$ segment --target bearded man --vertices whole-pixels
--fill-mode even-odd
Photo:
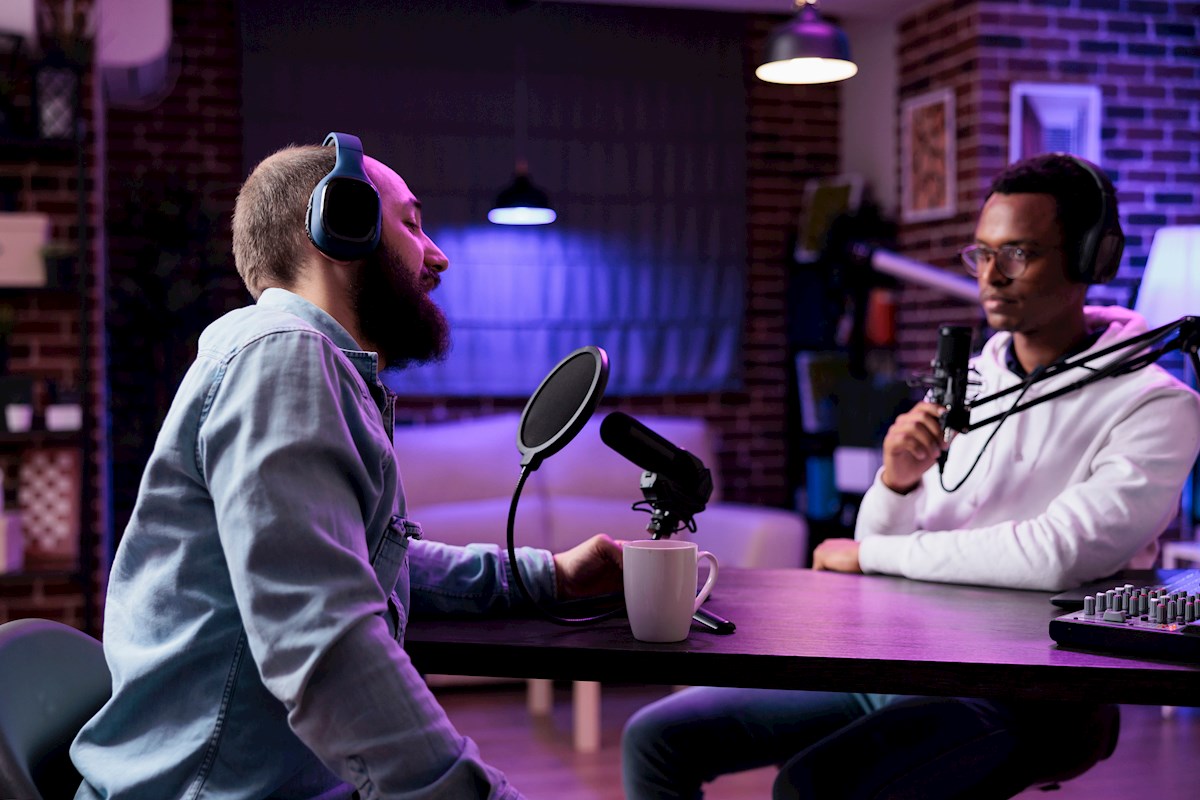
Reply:
[[[453,547],[426,540],[407,513],[392,443],[393,397],[378,380],[380,369],[440,358],[448,348],[447,322],[430,298],[449,262],[423,229],[421,204],[397,172],[364,154],[357,137],[330,133],[325,145],[286,147],[258,164],[239,191],[233,219],[234,263],[256,303],[223,316],[203,331],[196,359],[178,389],[144,474],[135,508],[115,557],[105,609],[104,648],[113,679],[113,697],[80,732],[70,753],[84,780],[76,797],[89,798],[516,798],[521,796],[450,723],[402,648],[410,613],[505,610],[521,603],[506,556],[496,546]],[[562,554],[522,547],[517,554],[522,577],[536,601],[571,599],[620,588],[620,549],[608,536],[598,535]]]

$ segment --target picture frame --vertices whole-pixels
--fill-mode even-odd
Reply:
[[[956,157],[955,94],[953,89],[940,89],[901,101],[901,217],[903,222],[918,222],[945,219],[956,214]]]
[[[1091,85],[1015,82],[1010,87],[1009,163],[1042,153],[1051,152],[1067,152],[1081,157],[1099,165],[1101,156],[1100,141],[1100,123],[1102,111],[1102,95],[1100,87]]]

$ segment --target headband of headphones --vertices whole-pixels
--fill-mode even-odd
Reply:
[[[318,250],[332,259],[343,261],[358,260],[371,254],[378,245],[381,228],[381,204],[378,191],[364,169],[362,144],[358,137],[346,133],[330,132],[322,144],[335,146],[336,159],[334,167],[315,187],[309,199],[306,217],[306,230],[309,238]]]
[[[1072,155],[1067,156],[1085,171],[1096,184],[1101,207],[1095,222],[1083,235],[1078,245],[1076,261],[1073,266],[1072,279],[1089,284],[1106,283],[1116,275],[1124,247],[1125,239],[1120,224],[1114,186],[1100,172],[1098,167],[1086,160]]]

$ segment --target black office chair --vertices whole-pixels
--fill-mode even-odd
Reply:
[[[20,619],[0,625],[0,797],[27,800],[53,800],[73,796],[81,781],[70,760],[68,748],[79,730],[111,695],[111,679],[99,641],[62,623],[39,619]]]

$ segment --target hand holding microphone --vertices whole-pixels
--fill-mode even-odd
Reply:
[[[894,491],[904,494],[915,488],[924,473],[935,463],[944,468],[948,447],[954,435],[968,430],[970,415],[966,399],[969,382],[969,365],[972,331],[969,327],[944,325],[940,327],[936,356],[931,363],[933,373],[925,400],[896,419],[886,435],[883,448],[884,462],[883,482]]]
[[[948,445],[944,438],[941,418],[945,411],[944,407],[927,401],[922,401],[896,419],[888,430],[883,443],[883,482],[887,487],[900,494],[906,494],[918,485],[923,474],[936,463]]]

